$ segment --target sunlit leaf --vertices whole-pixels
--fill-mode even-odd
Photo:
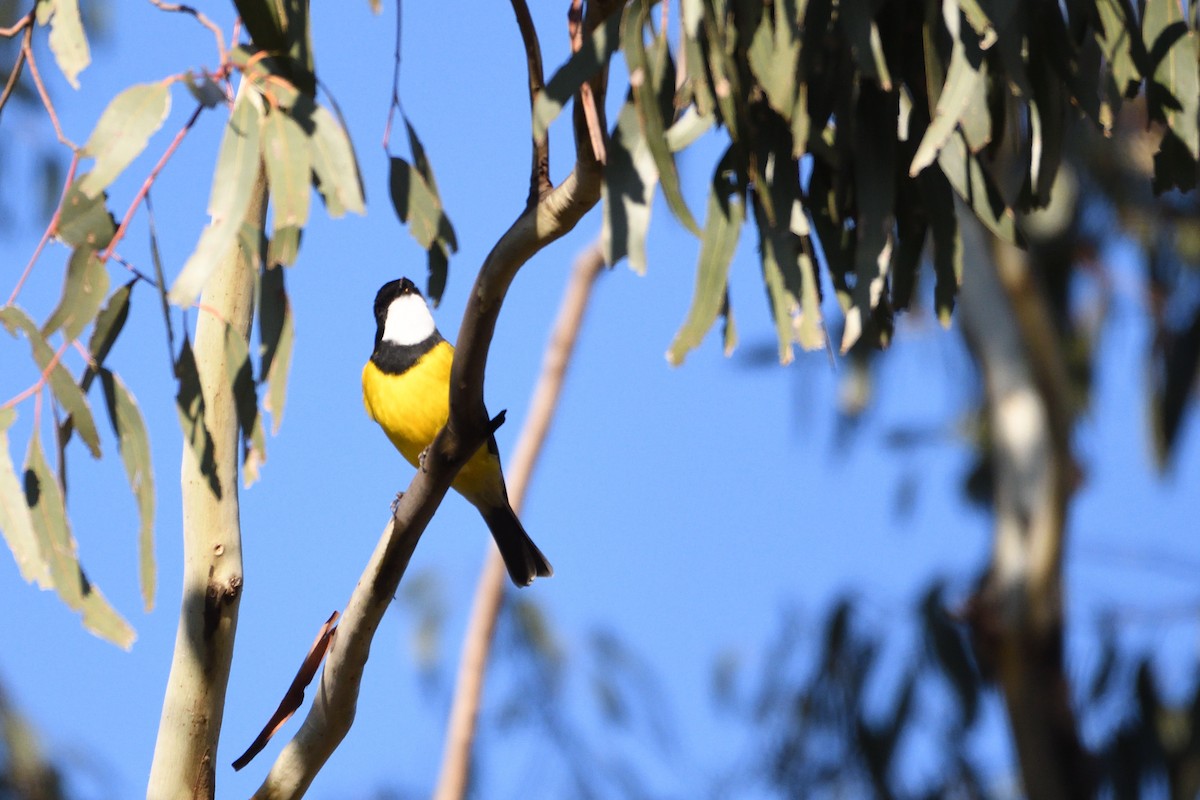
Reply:
[[[94,457],[99,458],[101,454],[97,429],[83,391],[60,361],[50,368],[56,353],[41,335],[33,321],[19,307],[11,305],[0,309],[0,322],[13,337],[20,331],[24,333],[31,345],[34,361],[43,374],[48,373],[48,382],[54,396],[68,414],[73,418],[76,429]]]
[[[1183,18],[1179,0],[1147,0],[1142,24],[1150,71],[1146,86],[1146,100],[1150,118],[1164,121],[1168,129],[1155,160],[1154,190],[1159,193],[1175,186],[1185,191],[1195,187],[1197,164],[1200,158],[1200,77],[1196,68],[1200,51],[1196,32],[1189,29]]]
[[[52,8],[53,15],[50,19],[49,45],[61,70],[74,90],[80,87],[78,76],[91,62],[89,45],[82,24],[78,0],[39,0],[39,22],[44,23],[41,12],[42,7]]]
[[[669,105],[674,92],[674,70],[665,40],[659,38],[649,54],[642,38],[648,12],[648,0],[638,0],[629,10],[626,16],[622,50],[630,69],[630,85],[646,145],[657,169],[668,206],[679,220],[693,233],[699,234],[700,230],[683,197],[677,169],[667,142],[663,106]]]
[[[215,169],[208,210],[212,220],[202,233],[196,249],[185,263],[169,294],[169,299],[177,305],[188,306],[196,300],[212,272],[233,246],[250,203],[259,168],[260,121],[263,115],[258,100],[253,91],[243,91],[237,101],[226,127]]]
[[[533,135],[535,139],[543,139],[549,126],[584,82],[595,75],[619,45],[619,26],[621,21],[620,4],[614,4],[605,22],[597,26],[590,37],[584,37],[580,50],[572,55],[554,74],[543,90],[537,94],[533,107]]]
[[[727,151],[713,180],[708,203],[708,211],[701,239],[701,247],[692,304],[684,323],[676,335],[667,353],[667,360],[673,365],[680,365],[688,353],[697,346],[714,323],[724,304],[729,269],[745,217],[744,192],[737,175],[732,172],[732,151]]]
[[[96,198],[145,149],[151,136],[160,129],[170,110],[169,84],[163,82],[132,85],[117,95],[103,112],[83,150],[83,155],[96,159],[92,171],[82,178],[79,190],[89,198]]]
[[[15,470],[9,447],[8,430],[16,418],[16,411],[12,408],[0,407],[0,532],[13,556],[23,579],[44,589],[53,585],[45,553],[41,549],[29,507],[20,481]]]
[[[75,340],[96,316],[108,290],[109,284],[108,271],[97,255],[95,250],[87,246],[82,246],[75,249],[70,258],[65,275],[62,294],[56,307],[42,328],[42,337],[47,337],[61,329],[67,340]]]
[[[986,74],[982,51],[973,31],[965,26],[954,39],[945,83],[938,98],[931,122],[925,130],[920,143],[909,167],[909,175],[914,176],[934,161],[942,148],[950,138],[973,99],[984,93]],[[955,15],[953,19],[957,23],[959,18]]]
[[[794,3],[781,1],[768,5],[764,4],[761,19],[755,30],[747,55],[748,63],[764,92],[768,102],[784,119],[790,119],[795,108],[797,68],[800,51],[799,30],[796,24]]]
[[[292,116],[278,109],[273,109],[261,119],[261,151],[266,170],[272,205],[273,235],[285,228],[302,228],[307,221],[309,213],[311,167],[309,137]]]
[[[323,199],[329,216],[337,218],[349,211],[360,215],[365,214],[365,203],[356,159],[351,141],[346,131],[337,119],[323,106],[312,104],[309,112],[312,128],[310,143],[310,154],[315,186]],[[293,113],[300,115],[302,109],[309,107],[302,103],[298,103]]]
[[[139,518],[138,550],[139,554],[139,578],[145,611],[153,610],[156,589],[156,575],[154,545],[155,491],[149,439],[144,420],[134,397],[116,374],[106,369],[101,369],[100,375],[109,416],[117,441],[128,482],[137,502]]]

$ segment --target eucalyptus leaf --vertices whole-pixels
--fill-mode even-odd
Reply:
[[[615,12],[623,6],[613,3],[612,10],[602,24],[596,26],[590,37],[584,37],[580,50],[574,53],[554,74],[544,88],[535,98],[532,111],[534,140],[539,140],[544,137],[549,126],[579,89],[582,84],[596,74],[617,48],[620,42],[619,31],[622,15]]]
[[[94,458],[99,458],[101,454],[99,438],[94,419],[83,392],[60,361],[55,364],[55,352],[26,313],[17,306],[10,305],[0,308],[0,322],[14,337],[19,330],[29,340],[35,362],[42,373],[48,375],[48,381],[52,394],[74,421],[75,427]]]
[[[700,343],[721,312],[725,301],[729,269],[745,217],[744,187],[740,178],[734,171],[732,149],[722,159],[712,183],[708,204],[708,211],[701,239],[701,247],[692,304],[685,321],[676,335],[667,353],[668,362],[675,366],[681,364],[688,353]]]
[[[244,90],[239,96],[225,130],[217,161],[208,208],[212,220],[202,233],[195,250],[185,263],[169,293],[169,299],[177,305],[188,306],[195,302],[212,272],[233,246],[250,203],[259,168],[260,121],[263,115],[254,91]]]
[[[133,85],[119,93],[105,109],[83,149],[83,155],[95,158],[95,164],[91,172],[84,176],[79,186],[80,191],[89,198],[95,198],[115,180],[119,175],[146,147],[151,136],[160,129],[170,110],[169,84],[163,82]]]
[[[156,573],[154,547],[155,490],[149,438],[143,417],[132,394],[116,374],[107,369],[100,369],[100,375],[109,416],[117,441],[128,482],[137,502],[139,519],[138,551],[139,555],[139,577],[144,607],[147,612],[153,609],[156,590]]]
[[[34,528],[32,516],[21,483],[16,473],[10,452],[8,430],[16,418],[16,411],[12,408],[0,407],[0,532],[12,554],[22,578],[44,589],[53,587],[53,583],[46,557]]]
[[[273,220],[273,236],[286,228],[301,229],[307,223],[309,212],[311,167],[309,137],[293,117],[280,109],[272,109],[261,119],[261,150],[270,192]]]
[[[41,329],[42,337],[48,337],[61,329],[68,342],[75,340],[96,316],[109,288],[109,277],[107,269],[93,248],[81,246],[73,252],[67,266],[62,294],[56,307]]]
[[[73,89],[80,89],[78,76],[91,62],[90,49],[82,24],[78,0],[53,0],[44,5],[53,9],[53,15],[50,20],[49,45],[59,67]]]

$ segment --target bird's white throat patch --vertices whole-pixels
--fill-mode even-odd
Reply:
[[[431,313],[423,297],[416,294],[408,294],[397,298],[389,304],[382,340],[402,346],[420,344],[436,332],[436,325]]]

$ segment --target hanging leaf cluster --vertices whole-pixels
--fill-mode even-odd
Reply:
[[[1067,145],[1069,126],[1078,116],[1107,134],[1123,100],[1141,94],[1162,135],[1153,173],[1155,191],[1193,187],[1199,154],[1196,20],[1184,21],[1178,0],[1147,0],[1138,11],[1129,0],[1072,0],[1064,4],[998,0],[683,0],[665,9],[649,0],[634,0],[597,29],[591,41],[553,76],[534,109],[535,135],[542,133],[600,55],[622,51],[632,86],[613,131],[604,192],[604,245],[610,262],[626,257],[634,270],[645,270],[645,239],[654,189],[658,184],[672,214],[700,239],[694,298],[667,357],[679,364],[723,315],[726,320],[726,349],[734,345],[728,273],[746,221],[753,220],[768,305],[775,321],[781,362],[791,361],[794,343],[810,350],[825,345],[821,285],[831,285],[844,315],[840,346],[844,352],[860,341],[885,346],[892,335],[894,313],[910,306],[925,253],[933,265],[933,304],[942,323],[948,325],[962,271],[963,255],[955,204],[964,203],[995,236],[1019,243],[1018,216],[1046,204]],[[702,223],[682,197],[674,155],[715,126],[728,144],[714,171]]]
[[[243,443],[242,472],[247,485],[255,481],[266,455],[262,408],[270,412],[276,431],[282,418],[294,326],[281,266],[295,263],[314,187],[332,217],[365,212],[362,185],[352,145],[341,118],[316,100],[306,18],[280,14],[268,4],[246,3],[241,16],[255,43],[234,48],[218,73],[186,73],[124,89],[107,105],[84,146],[76,150],[69,181],[47,235],[69,248],[60,300],[40,327],[17,302],[20,285],[0,311],[0,324],[13,336],[28,340],[38,380],[25,392],[0,405],[0,530],[26,580],[57,592],[91,631],[127,648],[135,638],[132,628],[85,576],[68,516],[66,468],[69,442],[76,434],[94,459],[101,456],[101,439],[88,395],[97,378],[139,516],[139,570],[145,606],[151,608],[156,587],[153,545],[155,498],[148,432],[134,396],[107,361],[130,312],[133,290],[140,282],[154,286],[161,309],[177,392],[177,409],[186,442],[193,449],[214,493],[220,494],[197,366],[186,329],[170,306],[193,306],[219,263],[234,254],[255,272],[259,339],[257,358],[240,332],[226,328],[225,360]],[[209,222],[172,284],[162,263],[148,192],[140,192],[125,215],[128,220],[145,194],[152,278],[116,253],[125,231],[109,209],[109,189],[150,146],[172,111],[171,88],[182,82],[195,102],[192,116],[145,181],[148,187],[177,144],[205,110],[228,109],[209,198]],[[36,22],[51,25],[50,46],[70,82],[87,66],[87,45],[74,0],[38,0]],[[35,408],[24,466],[17,470],[8,447],[20,404],[31,398]],[[47,459],[39,423],[44,399],[53,410],[56,467]],[[78,380],[64,359],[91,329]],[[110,292],[110,261],[129,266],[134,278]],[[257,221],[248,213],[265,180],[271,213]],[[229,75],[242,77],[235,96]],[[91,168],[76,175],[76,166],[89,160]]]

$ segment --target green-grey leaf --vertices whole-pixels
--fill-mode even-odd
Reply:
[[[612,266],[623,257],[628,257],[630,268],[640,275],[646,272],[645,240],[651,213],[651,204],[658,174],[652,157],[642,135],[637,113],[632,101],[627,101],[621,110],[608,152],[609,159],[602,188],[603,214],[601,238],[605,261]]]
[[[79,88],[78,76],[91,62],[89,46],[82,24],[78,0],[53,0],[53,16],[50,21],[49,45],[61,70],[74,90]]]
[[[892,85],[890,73],[884,56],[879,30],[873,18],[874,4],[865,0],[843,0],[837,18],[843,27],[856,61],[865,76],[875,79],[884,91],[890,91]]]
[[[699,236],[700,230],[683,197],[678,172],[666,139],[666,128],[662,108],[665,91],[674,89],[673,70],[668,69],[669,52],[664,40],[657,41],[653,49],[653,61],[648,54],[642,36],[648,10],[646,0],[640,0],[627,11],[622,47],[630,72],[630,85],[646,145],[654,161],[668,206],[676,217],[691,231]]]
[[[820,293],[815,261],[808,253],[802,251],[799,257],[802,290],[800,314],[796,324],[797,338],[802,348],[808,352],[826,347],[826,342],[820,305]]]
[[[401,157],[391,157],[389,184],[394,207],[400,220],[406,223],[411,233],[423,249],[428,250],[439,237],[439,232],[444,214],[439,200],[417,170]]]
[[[290,115],[275,108],[264,116],[261,125],[261,148],[271,196],[274,234],[285,228],[302,228],[307,221],[309,212],[311,168],[309,138],[298,122]]]
[[[139,554],[139,578],[145,611],[153,610],[156,588],[156,575],[154,545],[154,527],[155,505],[154,477],[148,433],[141,413],[134,397],[116,374],[106,369],[101,369],[100,374],[109,416],[116,437],[128,482],[137,502],[139,518],[138,550]]]
[[[75,340],[96,316],[108,290],[109,280],[108,270],[91,247],[82,246],[75,249],[69,261],[65,276],[62,294],[56,307],[41,329],[42,337],[48,337],[62,328],[67,341]]]
[[[135,278],[114,291],[105,307],[96,318],[96,323],[89,341],[88,348],[93,362],[102,365],[121,331],[129,314],[132,287],[137,279]]]
[[[591,78],[609,58],[619,45],[619,27],[622,14],[614,12],[622,6],[614,3],[613,10],[603,24],[597,26],[590,37],[584,38],[581,49],[570,57],[555,73],[542,91],[538,93],[533,106],[533,136],[536,141],[544,137],[549,126],[584,82]]]
[[[914,176],[934,161],[941,149],[950,138],[974,98],[984,94],[985,74],[982,54],[968,29],[963,29],[954,40],[945,83],[940,93],[932,119],[923,136],[909,168],[909,175]]]
[[[686,148],[713,127],[716,122],[714,115],[702,115],[696,110],[695,106],[691,106],[677,119],[665,133],[665,138],[670,152],[678,152]]]
[[[893,214],[895,194],[895,129],[886,123],[895,120],[898,109],[895,94],[885,94],[870,86],[864,86],[859,99],[854,131],[855,189],[857,200],[855,263],[855,284],[851,309],[847,310],[840,349],[843,354],[857,341],[884,295],[892,246]]]
[[[294,321],[284,283],[284,271],[278,268],[261,271],[259,315],[261,381],[267,384],[264,407],[272,416],[272,433],[278,432],[282,419],[286,397],[287,381],[294,339]]]
[[[795,106],[797,67],[800,50],[799,31],[794,17],[788,13],[788,7],[793,4],[781,1],[763,6],[762,17],[756,29],[747,54],[750,67],[762,88],[770,105],[785,119],[790,120]]]
[[[106,196],[102,193],[92,199],[82,192],[80,187],[89,175],[85,174],[77,178],[68,191],[63,201],[61,213],[55,231],[56,235],[65,242],[74,247],[86,245],[98,250],[107,247],[116,231],[116,221],[106,207]]]
[[[33,522],[33,527],[49,563],[49,571],[58,595],[70,609],[82,612],[82,623],[89,631],[126,649],[130,647],[135,637],[132,628],[111,606],[100,591],[87,579],[78,560],[76,543],[71,533],[61,489],[46,460],[36,430],[30,439],[24,474],[24,485],[26,500]]]
[[[727,166],[732,157],[728,150],[714,177],[710,193],[706,220],[701,239],[701,247],[692,304],[685,320],[666,354],[671,365],[680,365],[688,353],[700,343],[723,308],[729,269],[745,217],[744,198],[736,177],[731,175]]]
[[[1195,170],[1195,161],[1200,158],[1200,77],[1197,70],[1198,44],[1196,32],[1189,29],[1183,18],[1179,0],[1147,0],[1143,20],[1144,38],[1153,70],[1152,78],[1147,85],[1147,99],[1152,117],[1161,117],[1192,158],[1191,170]],[[1188,180],[1192,185],[1196,181],[1193,174]],[[1156,179],[1156,186],[1165,185]]]
[[[240,93],[226,128],[219,153],[208,208],[212,220],[202,233],[196,249],[186,262],[170,291],[169,298],[175,305],[188,306],[196,300],[212,272],[234,244],[250,201],[259,166],[259,125],[262,113],[256,93],[248,89]]]
[[[427,273],[426,296],[435,308],[439,305],[446,286],[448,275],[448,263],[449,255],[444,239],[438,239],[427,252]]]
[[[226,325],[224,331],[224,343],[226,374],[233,397],[238,421],[244,445],[243,472],[244,485],[248,487],[257,481],[261,464],[266,461],[265,436],[258,408],[257,388],[254,380],[247,342],[234,328]]]
[[[1008,242],[1017,242],[1017,236],[1013,213],[1005,204],[994,182],[974,154],[970,153],[960,131],[952,135],[938,155],[938,164],[954,189],[970,206],[980,221],[996,235]]]
[[[94,419],[82,390],[61,362],[50,365],[54,361],[55,353],[27,314],[17,306],[10,305],[0,308],[0,322],[13,337],[21,330],[30,343],[35,363],[44,375],[49,370],[48,382],[53,394],[66,412],[73,418],[76,429],[94,457],[99,458],[101,454],[98,434]]]
[[[310,113],[313,127],[310,144],[312,165],[315,184],[324,201],[327,211],[331,217],[338,218],[348,211],[361,215],[365,214],[365,203],[356,160],[351,142],[345,130],[335,117],[323,106],[313,105]]]
[[[297,259],[302,236],[301,228],[292,226],[277,229],[269,241],[266,256],[269,266],[291,266]]]
[[[22,578],[44,589],[52,586],[51,576],[45,555],[39,546],[39,541],[20,481],[17,476],[9,449],[8,430],[17,415],[13,408],[0,407],[0,531],[15,560]]]
[[[81,181],[79,188],[88,198],[96,198],[145,149],[151,136],[160,129],[170,110],[170,96],[168,83],[163,82],[134,85],[124,90],[113,99],[102,114],[83,150],[83,155],[95,158],[95,166]]]
[[[185,337],[179,357],[175,361],[176,377],[178,381],[176,404],[180,422],[186,444],[191,450],[199,466],[201,475],[205,476],[208,484],[215,497],[221,498],[222,490],[216,470],[213,439],[207,427],[205,404],[194,354],[189,340]]]

